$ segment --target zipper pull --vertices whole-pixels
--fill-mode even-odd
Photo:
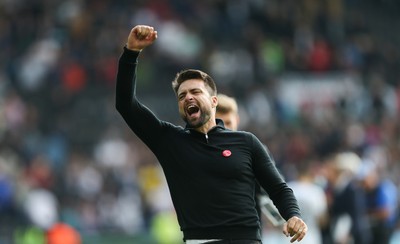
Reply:
[[[205,134],[205,136],[207,144],[208,144],[209,140],[208,142],[208,134]]]

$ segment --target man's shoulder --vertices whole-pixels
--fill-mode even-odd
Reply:
[[[166,130],[170,130],[172,132],[178,133],[182,133],[187,134],[189,130],[181,125],[172,123],[172,122],[161,120],[162,125]]]
[[[248,142],[255,141],[259,141],[259,139],[251,132],[242,130],[238,130],[234,131],[226,129],[227,130],[222,131],[222,133],[226,134],[230,137],[235,138],[239,138]]]
[[[222,130],[220,130],[220,132],[234,135],[249,137],[254,136],[254,134],[248,131],[242,130],[231,130],[226,128]]]
[[[245,137],[251,139],[259,140],[259,139],[253,132],[244,130],[238,130],[237,132],[241,134]]]

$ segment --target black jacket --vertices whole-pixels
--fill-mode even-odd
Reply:
[[[260,185],[265,189],[285,219],[295,216],[300,216],[300,211],[292,191],[283,180],[265,147],[254,135],[248,132],[238,132],[225,129],[222,121],[218,120],[218,125],[205,134],[160,120],[149,109],[139,102],[135,94],[136,90],[136,67],[139,53],[125,49],[119,61],[116,90],[116,108],[132,130],[154,153],[162,166],[167,180],[179,223],[185,239],[231,238],[236,239],[260,239],[260,221],[255,206],[255,178],[259,181]],[[224,156],[225,149],[230,152],[231,156]]]

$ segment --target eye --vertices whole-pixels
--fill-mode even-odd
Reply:
[[[178,96],[178,100],[183,100],[185,98],[185,94],[183,93],[179,95]]]
[[[192,93],[195,94],[200,94],[201,92],[201,90],[195,89],[197,90],[193,90]]]

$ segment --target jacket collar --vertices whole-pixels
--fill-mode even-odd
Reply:
[[[208,133],[215,131],[226,130],[225,126],[224,125],[223,120],[220,119],[216,119],[216,126],[215,126],[211,129],[210,130]],[[201,132],[197,132],[194,128],[189,127],[188,123],[187,125],[186,123],[185,130],[190,130],[188,131],[195,132],[199,133]]]

